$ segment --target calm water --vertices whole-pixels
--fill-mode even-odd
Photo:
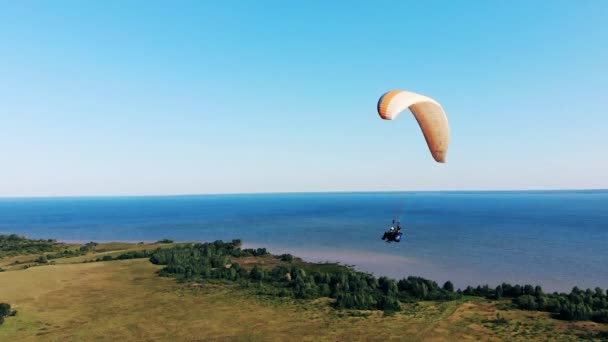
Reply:
[[[459,287],[481,284],[495,285],[503,281],[540,284],[547,290],[568,290],[574,286],[608,288],[608,191],[560,191],[556,192],[462,192],[285,194],[152,197],[24,199],[0,199],[0,233],[16,233],[35,238],[53,238],[66,241],[152,241],[163,238],[185,241],[241,238],[249,246],[266,246],[274,253],[286,251],[313,261],[339,261],[376,274],[399,278],[409,275],[421,275],[441,282],[450,279]],[[399,244],[387,244],[379,238],[395,216],[401,216],[405,229],[404,241]]]

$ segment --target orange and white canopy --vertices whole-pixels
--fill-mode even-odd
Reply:
[[[378,102],[377,109],[381,118],[385,120],[394,120],[400,113],[409,108],[416,119],[423,133],[430,151],[433,157],[437,162],[442,163],[446,162],[447,151],[450,140],[450,133],[447,116],[441,105],[432,98],[412,92],[399,90],[392,90],[382,95]]]

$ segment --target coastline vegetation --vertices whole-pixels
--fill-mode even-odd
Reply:
[[[461,293],[465,295],[478,296],[496,300],[503,298],[510,298],[515,307],[523,310],[548,312],[554,315],[555,318],[572,321],[590,320],[599,323],[608,323],[608,294],[602,289],[597,286],[594,290],[588,289],[584,291],[575,286],[569,294],[556,292],[549,294],[544,293],[540,286],[524,285],[512,285],[504,283],[493,289],[486,286],[476,288],[468,287]]]
[[[315,299],[325,297],[336,299],[332,306],[339,309],[380,310],[388,312],[401,311],[401,304],[422,301],[449,301],[463,298],[463,296],[483,297],[489,300],[511,299],[512,307],[524,310],[549,312],[556,318],[569,321],[590,320],[600,323],[608,323],[608,296],[602,288],[581,290],[576,287],[568,294],[560,293],[545,294],[540,286],[502,284],[493,289],[487,285],[455,290],[453,284],[448,281],[440,287],[435,281],[413,276],[398,280],[382,277],[377,278],[371,274],[358,271],[346,266],[303,263],[290,255],[273,256],[264,249],[241,249],[241,240],[234,240],[230,242],[217,241],[210,243],[199,243],[158,250],[151,253],[150,260],[154,264],[166,266],[160,271],[161,275],[192,281],[224,281],[233,282],[245,288],[253,289],[259,294],[300,299]],[[246,257],[275,258],[276,263],[249,266],[238,262]]]
[[[11,256],[50,252],[57,250],[62,245],[51,239],[39,239],[37,240],[14,234],[8,235],[0,235],[0,259]]]
[[[369,325],[360,325],[361,333],[375,325],[399,323],[411,327],[412,334],[423,326],[436,326],[449,331],[453,338],[471,334],[480,338],[488,334],[502,338],[536,336],[539,340],[567,338],[601,340],[608,336],[606,292],[600,288],[583,290],[575,288],[569,293],[545,293],[540,286],[502,284],[496,287],[481,286],[458,289],[449,281],[441,285],[431,280],[413,276],[397,280],[357,271],[353,267],[334,263],[310,263],[290,254],[273,255],[264,248],[242,248],[242,240],[201,243],[151,243],[145,244],[111,243],[62,244],[51,240],[34,240],[12,237],[10,244],[4,243],[0,253],[12,252],[16,255],[0,260],[0,265],[7,271],[1,273],[0,286],[16,286],[0,299],[14,304],[25,317],[7,320],[0,330],[0,336],[24,336],[17,329],[27,323],[39,306],[36,300],[23,307],[25,298],[37,298],[38,287],[22,290],[34,275],[44,275],[49,286],[58,286],[57,277],[65,272],[67,284],[82,278],[82,298],[89,298],[98,289],[85,290],[100,281],[112,281],[109,286],[116,289],[116,301],[124,300],[123,286],[130,286],[134,294],[146,290],[140,287],[140,279],[146,279],[146,286],[194,300],[194,293],[200,293],[212,303],[223,302],[227,313],[232,312],[236,319],[255,322],[258,316],[244,314],[237,304],[246,302],[261,310],[264,305],[271,305],[276,310],[294,310],[292,321],[310,310],[312,317],[323,317],[322,321],[349,326],[348,319],[369,320]],[[425,331],[416,336],[422,337],[446,335]],[[16,276],[29,266],[39,266],[25,275]],[[174,282],[160,281],[159,276],[178,280]],[[65,302],[58,299],[57,310],[61,311]],[[558,331],[548,330],[549,326],[560,327]],[[205,305],[187,310],[201,310]],[[31,248],[37,244],[48,247]],[[28,250],[36,252],[22,256]],[[99,274],[89,280],[89,274]],[[66,293],[73,293],[77,288],[72,288]],[[104,296],[114,296],[104,290]],[[169,291],[168,284],[176,284]],[[55,289],[51,293],[62,295]]]
[[[605,291],[575,291],[592,313],[573,319],[536,310],[547,310],[538,304],[556,302],[567,308],[571,301],[566,302],[536,287],[502,284],[496,288],[485,286],[456,289],[450,281],[440,286],[432,281],[417,277],[394,280],[357,271],[351,266],[332,263],[310,263],[290,254],[272,255],[265,248],[244,249],[240,240],[205,243],[130,243],[120,242],[76,244],[57,244],[53,251],[11,256],[0,259],[0,301],[12,304],[10,312],[20,311],[18,317],[6,319],[0,330],[0,340],[28,340],[34,337],[52,340],[110,340],[108,336],[123,340],[195,339],[203,336],[209,339],[229,340],[235,337],[256,340],[285,340],[299,335],[314,340],[350,340],[354,335],[366,340],[408,339],[413,340],[520,340],[535,341],[558,340],[605,340],[608,335],[608,325],[579,319],[593,319],[605,296]],[[147,312],[146,324],[141,324],[141,312]],[[128,324],[132,329],[121,329]]]
[[[99,244],[94,242],[90,242],[81,246],[77,249],[72,249],[66,248],[61,252],[53,254],[48,254],[44,256],[47,260],[70,257],[81,256],[93,251],[95,247]],[[46,261],[42,260],[40,261],[44,263]]]

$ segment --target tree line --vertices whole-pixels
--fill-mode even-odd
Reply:
[[[271,256],[265,248],[251,249],[240,249],[240,239],[229,242],[216,241],[212,243],[195,244],[154,251],[150,259],[152,263],[166,266],[159,272],[163,275],[189,280],[215,279],[236,282],[245,287],[254,289],[262,294],[301,299],[313,299],[323,297],[328,297],[336,299],[333,305],[337,308],[348,309],[375,309],[387,311],[400,311],[400,301],[433,300],[447,300],[457,298],[457,294],[453,292],[453,286],[449,282],[440,288],[436,282],[417,277],[410,277],[397,281],[384,277],[377,278],[369,273],[359,272],[345,266],[327,268],[318,264],[290,263],[295,258],[287,253],[276,257],[289,263],[269,267],[255,265],[249,270],[230,259],[248,256],[264,257]]]
[[[160,271],[161,275],[187,280],[218,280],[234,282],[256,291],[261,294],[302,299],[313,299],[321,297],[335,298],[334,307],[345,309],[376,309],[388,311],[400,311],[400,303],[427,300],[452,300],[467,296],[482,297],[493,300],[510,299],[514,307],[525,310],[550,312],[556,318],[566,320],[589,320],[608,324],[608,293],[600,288],[582,290],[575,286],[570,293],[545,293],[540,286],[502,284],[492,288],[487,285],[455,290],[453,284],[449,280],[440,287],[435,281],[413,276],[398,280],[382,277],[378,278],[370,274],[356,271],[350,267],[337,265],[310,264],[293,261],[300,260],[289,254],[273,256],[265,248],[243,249],[241,240],[236,239],[229,242],[218,241],[177,246],[165,249],[130,251],[114,257],[106,255],[94,261],[104,261],[149,258],[152,263],[166,266]],[[33,240],[13,234],[0,236],[0,257],[19,254],[53,252],[61,245],[54,240]],[[76,249],[66,249],[60,252],[42,255],[34,262],[45,263],[51,259],[83,255],[93,251],[97,243],[89,242]],[[243,267],[232,259],[244,257],[275,257],[283,262],[273,266],[263,266]],[[156,243],[172,243],[173,241],[164,238]]]
[[[153,251],[149,251],[144,249],[145,250],[135,251],[131,251],[120,254],[118,256],[114,257],[110,255],[105,255],[102,257],[97,258],[95,261],[102,261],[123,260],[132,259],[145,258],[149,258],[153,255]]]
[[[477,288],[467,287],[462,293],[466,295],[480,296],[491,299],[511,298],[514,305],[522,310],[541,311],[552,313],[554,317],[565,320],[590,320],[601,323],[608,323],[608,294],[602,289],[596,286],[595,290],[588,289],[584,291],[575,286],[569,294],[555,292],[548,294],[544,293],[540,286],[524,285],[512,285],[504,283],[494,288],[487,286],[478,286]]]
[[[540,286],[502,284],[492,289],[487,285],[455,290],[452,282],[447,281],[441,287],[434,281],[420,277],[410,276],[404,279],[396,280],[385,277],[376,277],[368,273],[358,271],[346,266],[325,267],[321,264],[293,263],[294,257],[288,254],[274,256],[285,262],[270,266],[261,266],[255,265],[251,268],[244,267],[233,261],[234,258],[249,256],[264,257],[271,256],[265,248],[241,249],[241,240],[233,240],[229,242],[217,241],[209,243],[200,243],[150,251],[150,262],[165,266],[159,274],[186,280],[218,280],[234,282],[244,287],[251,288],[262,294],[303,299],[313,299],[321,297],[335,298],[334,307],[342,309],[375,309],[387,311],[400,311],[400,303],[428,300],[453,300],[468,296],[475,296],[495,300],[510,299],[515,308],[550,312],[557,318],[565,320],[591,320],[608,324],[608,294],[600,288],[581,290],[575,287],[570,294],[560,293],[545,294]]]
[[[90,252],[94,251],[95,246],[99,244],[95,242],[89,242],[76,249],[66,249],[61,252],[56,253],[52,254],[48,254],[44,257],[48,260],[62,258],[74,257],[84,255]]]
[[[8,235],[0,235],[0,259],[4,257],[27,254],[32,254],[50,252],[56,250],[59,245],[55,240],[51,239],[43,240],[45,239],[35,240],[14,234]]]

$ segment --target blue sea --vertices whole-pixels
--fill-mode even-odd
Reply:
[[[591,191],[469,192],[396,192],[263,194],[139,197],[29,198],[0,198],[0,234],[16,233],[34,238],[53,238],[63,241],[154,241],[165,238],[181,241],[204,241],[242,239],[248,247],[268,247],[273,254],[287,252],[311,261],[329,261],[352,265],[361,270],[398,279],[410,275],[419,275],[441,283],[449,279],[458,287],[482,284],[496,285],[502,282],[539,284],[547,291],[568,291],[574,286],[608,288],[608,190]],[[404,227],[404,239],[400,244],[381,241],[382,232],[389,227],[393,218],[400,219]]]

